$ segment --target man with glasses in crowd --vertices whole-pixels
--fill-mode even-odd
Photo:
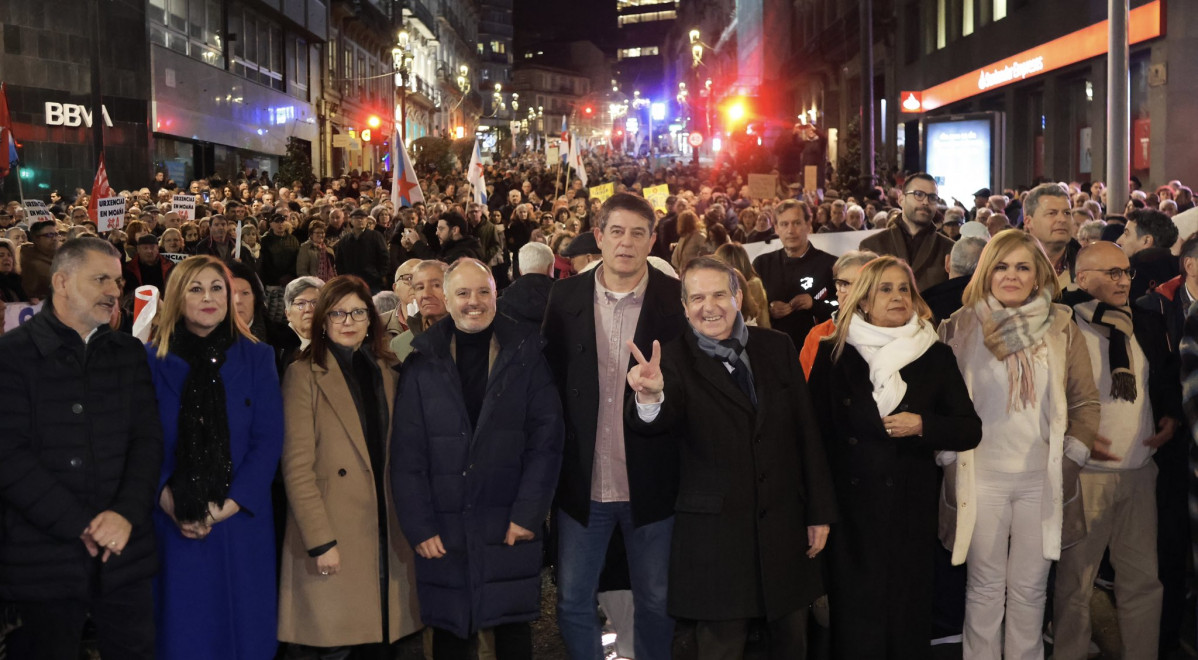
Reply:
[[[937,183],[931,175],[921,172],[907,178],[903,188],[902,215],[899,221],[886,230],[867,238],[860,243],[860,250],[869,250],[881,255],[892,255],[907,261],[914,273],[919,291],[925,290],[948,279],[948,274],[944,268],[945,259],[950,256],[954,243],[951,239],[937,232],[934,221],[941,198],[937,194]]]
[[[33,246],[25,246],[20,252],[22,288],[31,299],[43,300],[48,297],[51,287],[50,269],[53,258],[65,239],[64,235],[59,231],[55,220],[35,222],[30,229],[28,236]]]
[[[786,199],[774,208],[775,222],[782,249],[760,255],[753,263],[753,268],[760,276],[770,302],[769,311],[772,327],[790,336],[796,348],[801,347],[807,335],[815,325],[829,319],[836,308],[833,269],[837,258],[814,247],[809,240],[812,227],[809,209],[803,201]]]

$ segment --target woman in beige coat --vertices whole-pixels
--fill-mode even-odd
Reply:
[[[978,448],[960,453],[943,452],[938,460],[945,467],[940,537],[953,554],[953,564],[967,563],[966,610],[963,635],[964,660],[1032,659],[1044,657],[1041,631],[1050,564],[1059,558],[1061,549],[1079,541],[1086,532],[1078,476],[1093,447],[1099,420],[1099,403],[1088,351],[1068,307],[1052,303],[1059,291],[1055,272],[1036,239],[1024,231],[1012,229],[998,233],[983,250],[976,270],[964,293],[964,307],[940,325],[940,338],[951,347],[984,429]]]
[[[278,634],[280,641],[292,643],[287,658],[344,658],[355,646],[368,646],[366,654],[386,658],[388,644],[420,628],[411,547],[402,535],[392,508],[387,466],[392,407],[398,378],[393,354],[387,349],[387,337],[366,284],[354,276],[339,276],[326,283],[316,303],[311,344],[288,369],[284,381],[285,436],[282,467],[289,505],[282,560]]]

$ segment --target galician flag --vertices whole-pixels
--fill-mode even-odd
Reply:
[[[567,159],[567,165],[575,170],[576,177],[586,186],[588,179],[579,150],[579,140],[571,134],[569,141],[569,145]]]
[[[484,166],[481,159],[481,154],[479,144],[476,139],[467,173],[467,180],[471,185],[473,189],[473,198],[476,203],[483,204],[487,204],[486,185],[484,175]]]
[[[391,199],[393,206],[397,209],[403,206],[412,206],[416,203],[425,201],[416,173],[397,129],[392,140],[394,153],[392,157],[392,164],[393,173]]]

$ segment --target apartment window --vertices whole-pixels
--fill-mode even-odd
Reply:
[[[659,48],[656,46],[643,47],[620,49],[618,52],[618,60],[628,59],[647,56],[654,56],[659,54]]]
[[[485,44],[481,42],[477,42],[477,53],[482,56],[485,52]]]
[[[293,96],[302,100],[308,100],[309,80],[309,58],[311,54],[306,40],[299,38],[288,38],[286,46],[286,64],[288,75],[288,92]]]
[[[225,66],[222,37],[221,10],[220,0],[150,0],[148,12],[151,24],[151,41],[170,49],[198,60],[221,68]]]
[[[962,28],[961,32],[962,36],[970,36],[974,31],[974,20],[975,0],[964,0],[962,11]]]
[[[1007,16],[1007,0],[993,0],[993,20],[996,21],[1003,19]]]
[[[230,70],[238,75],[283,92],[286,87],[284,80],[284,46],[281,28],[253,12],[239,7],[229,7],[229,31],[238,37],[233,43],[233,55]]]
[[[946,46],[947,38],[947,32],[946,27],[947,17],[946,0],[936,0],[937,4],[936,13],[936,50],[942,49]]]
[[[644,23],[665,20],[672,20],[677,18],[677,11],[672,9],[670,10],[633,14],[622,14],[618,16],[618,24],[621,26],[628,24]]]
[[[491,52],[497,54],[506,54],[506,46],[504,42],[500,41],[491,41],[490,44],[491,48]]]

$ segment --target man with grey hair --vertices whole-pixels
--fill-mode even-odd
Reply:
[[[1074,219],[1071,210],[1071,202],[1067,193],[1057,183],[1046,183],[1033,188],[1027,195],[1024,205],[1024,229],[1040,241],[1049,260],[1053,264],[1062,289],[1074,283],[1076,276],[1075,264],[1077,254],[1081,247],[1074,237],[1075,233]]]
[[[863,208],[856,204],[849,204],[845,211],[845,224],[851,230],[860,230],[864,229],[865,216],[865,212]]]
[[[961,236],[961,227],[964,222],[965,210],[958,206],[948,206],[945,210],[943,216],[943,220],[939,229],[942,234],[956,242]]]
[[[384,328],[391,338],[395,338],[408,329],[407,318],[415,313],[411,308],[414,296],[412,289],[412,273],[422,260],[413,258],[405,261],[396,269],[392,289],[398,300],[397,306],[392,310],[381,314]]]
[[[732,268],[708,256],[691,260],[683,274],[681,293],[690,329],[663,346],[655,341],[649,360],[631,341],[627,342],[637,364],[628,371],[627,382],[635,394],[625,405],[625,422],[649,438],[675,433],[679,440],[681,481],[669,569],[669,614],[695,621],[699,657],[742,657],[753,619],[765,618],[769,628],[770,658],[805,658],[807,607],[823,593],[820,562],[814,560],[824,548],[837,508],[824,449],[793,343],[781,332],[746,326],[739,310],[744,297]],[[736,439],[753,438],[753,451],[735,451]],[[798,550],[805,558],[783,557]]]
[[[65,660],[79,657],[82,631],[89,616],[95,626],[100,654],[107,658],[153,658],[155,638],[151,579],[157,568],[151,513],[156,499],[162,456],[162,432],[145,348],[136,338],[110,328],[120,300],[121,255],[108,241],[88,236],[66,242],[56,253],[50,268],[51,294],[40,314],[0,339],[0,512],[5,513],[4,534],[0,539],[0,600],[13,606],[24,624],[7,641],[24,657]]]
[[[444,289],[445,277],[449,265],[439,260],[424,260],[412,267],[411,294],[418,311],[407,319],[408,329],[391,340],[390,347],[401,363],[411,354],[413,340],[438,321],[447,316],[446,300]]]
[[[529,242],[520,248],[518,255],[521,275],[505,289],[498,303],[498,311],[516,319],[534,323],[539,326],[543,323],[550,290],[553,284],[554,253],[547,245],[537,242]]]
[[[962,295],[976,268],[986,241],[976,237],[964,237],[956,242],[949,256],[945,258],[944,267],[949,276],[948,280],[925,290],[920,293],[931,309],[936,323],[946,318],[962,307]]]

